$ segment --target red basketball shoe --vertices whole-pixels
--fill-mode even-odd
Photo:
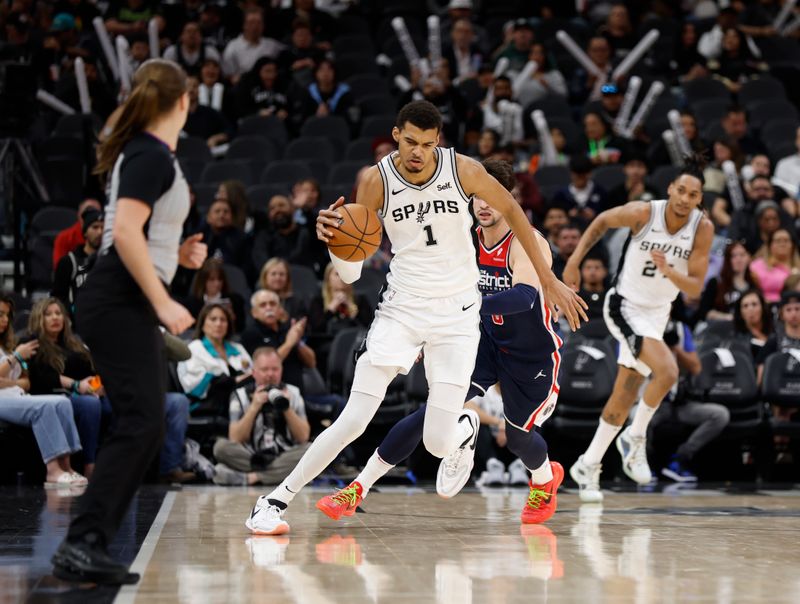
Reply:
[[[352,516],[363,498],[363,488],[360,483],[354,481],[344,489],[341,489],[334,494],[326,496],[318,500],[316,507],[329,517],[335,520],[339,520],[343,516]]]
[[[556,462],[550,462],[553,475],[552,480],[543,485],[536,485],[529,483],[530,490],[528,499],[521,515],[521,522],[524,524],[536,524],[544,522],[553,516],[557,508],[557,490],[564,477],[564,470],[560,463]]]

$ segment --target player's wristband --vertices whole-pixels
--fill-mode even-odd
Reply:
[[[532,286],[525,284],[517,284],[510,289],[499,293],[482,297],[482,305],[479,313],[485,315],[509,315],[524,312],[532,309],[538,297],[538,291]]]
[[[347,284],[351,284],[360,278],[363,264],[363,260],[352,262],[343,260],[337,257],[329,251],[329,255],[334,266],[341,279]]]

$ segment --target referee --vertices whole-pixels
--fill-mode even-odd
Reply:
[[[173,154],[189,108],[186,75],[176,63],[156,59],[145,62],[135,74],[133,89],[109,138],[99,148],[96,172],[110,177],[104,232],[96,264],[77,297],[79,330],[89,347],[113,409],[116,426],[99,453],[96,467],[66,537],[53,558],[55,576],[68,581],[113,584],[138,582],[138,576],[110,557],[107,550],[149,465],[159,449],[164,423],[165,375],[164,345],[159,323],[176,335],[194,323],[189,312],[170,298],[167,289],[179,265],[198,269],[206,257],[206,247],[197,235],[180,244],[182,225],[190,207],[189,189]]]

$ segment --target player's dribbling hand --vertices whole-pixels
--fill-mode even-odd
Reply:
[[[171,335],[178,335],[187,329],[194,323],[194,319],[187,309],[172,299],[168,299],[164,304],[155,309],[159,320]]]
[[[542,282],[542,287],[546,302],[554,316],[557,316],[557,310],[560,310],[566,317],[572,331],[576,331],[580,326],[581,319],[588,322],[588,317],[585,311],[588,307],[585,301],[574,291],[564,283],[554,277],[546,282]]]
[[[316,223],[316,232],[319,239],[327,244],[333,234],[327,227],[338,228],[341,223],[342,217],[340,213],[336,211],[340,206],[344,205],[345,201],[343,196],[337,199],[328,209],[320,210]]]
[[[203,234],[199,233],[190,236],[180,245],[179,252],[179,264],[185,268],[194,269],[200,269],[206,259],[208,250],[206,244],[202,242]]]

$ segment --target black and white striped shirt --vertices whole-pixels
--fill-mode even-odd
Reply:
[[[145,132],[134,137],[125,145],[112,170],[108,194],[109,202],[105,210],[105,222],[102,242],[92,280],[109,279],[109,285],[124,291],[139,290],[138,286],[126,269],[113,246],[113,233],[118,199],[129,198],[148,204],[153,211],[144,228],[150,257],[159,278],[167,285],[172,281],[178,265],[178,255],[183,223],[190,209],[190,198],[188,186],[176,159],[165,143]]]

